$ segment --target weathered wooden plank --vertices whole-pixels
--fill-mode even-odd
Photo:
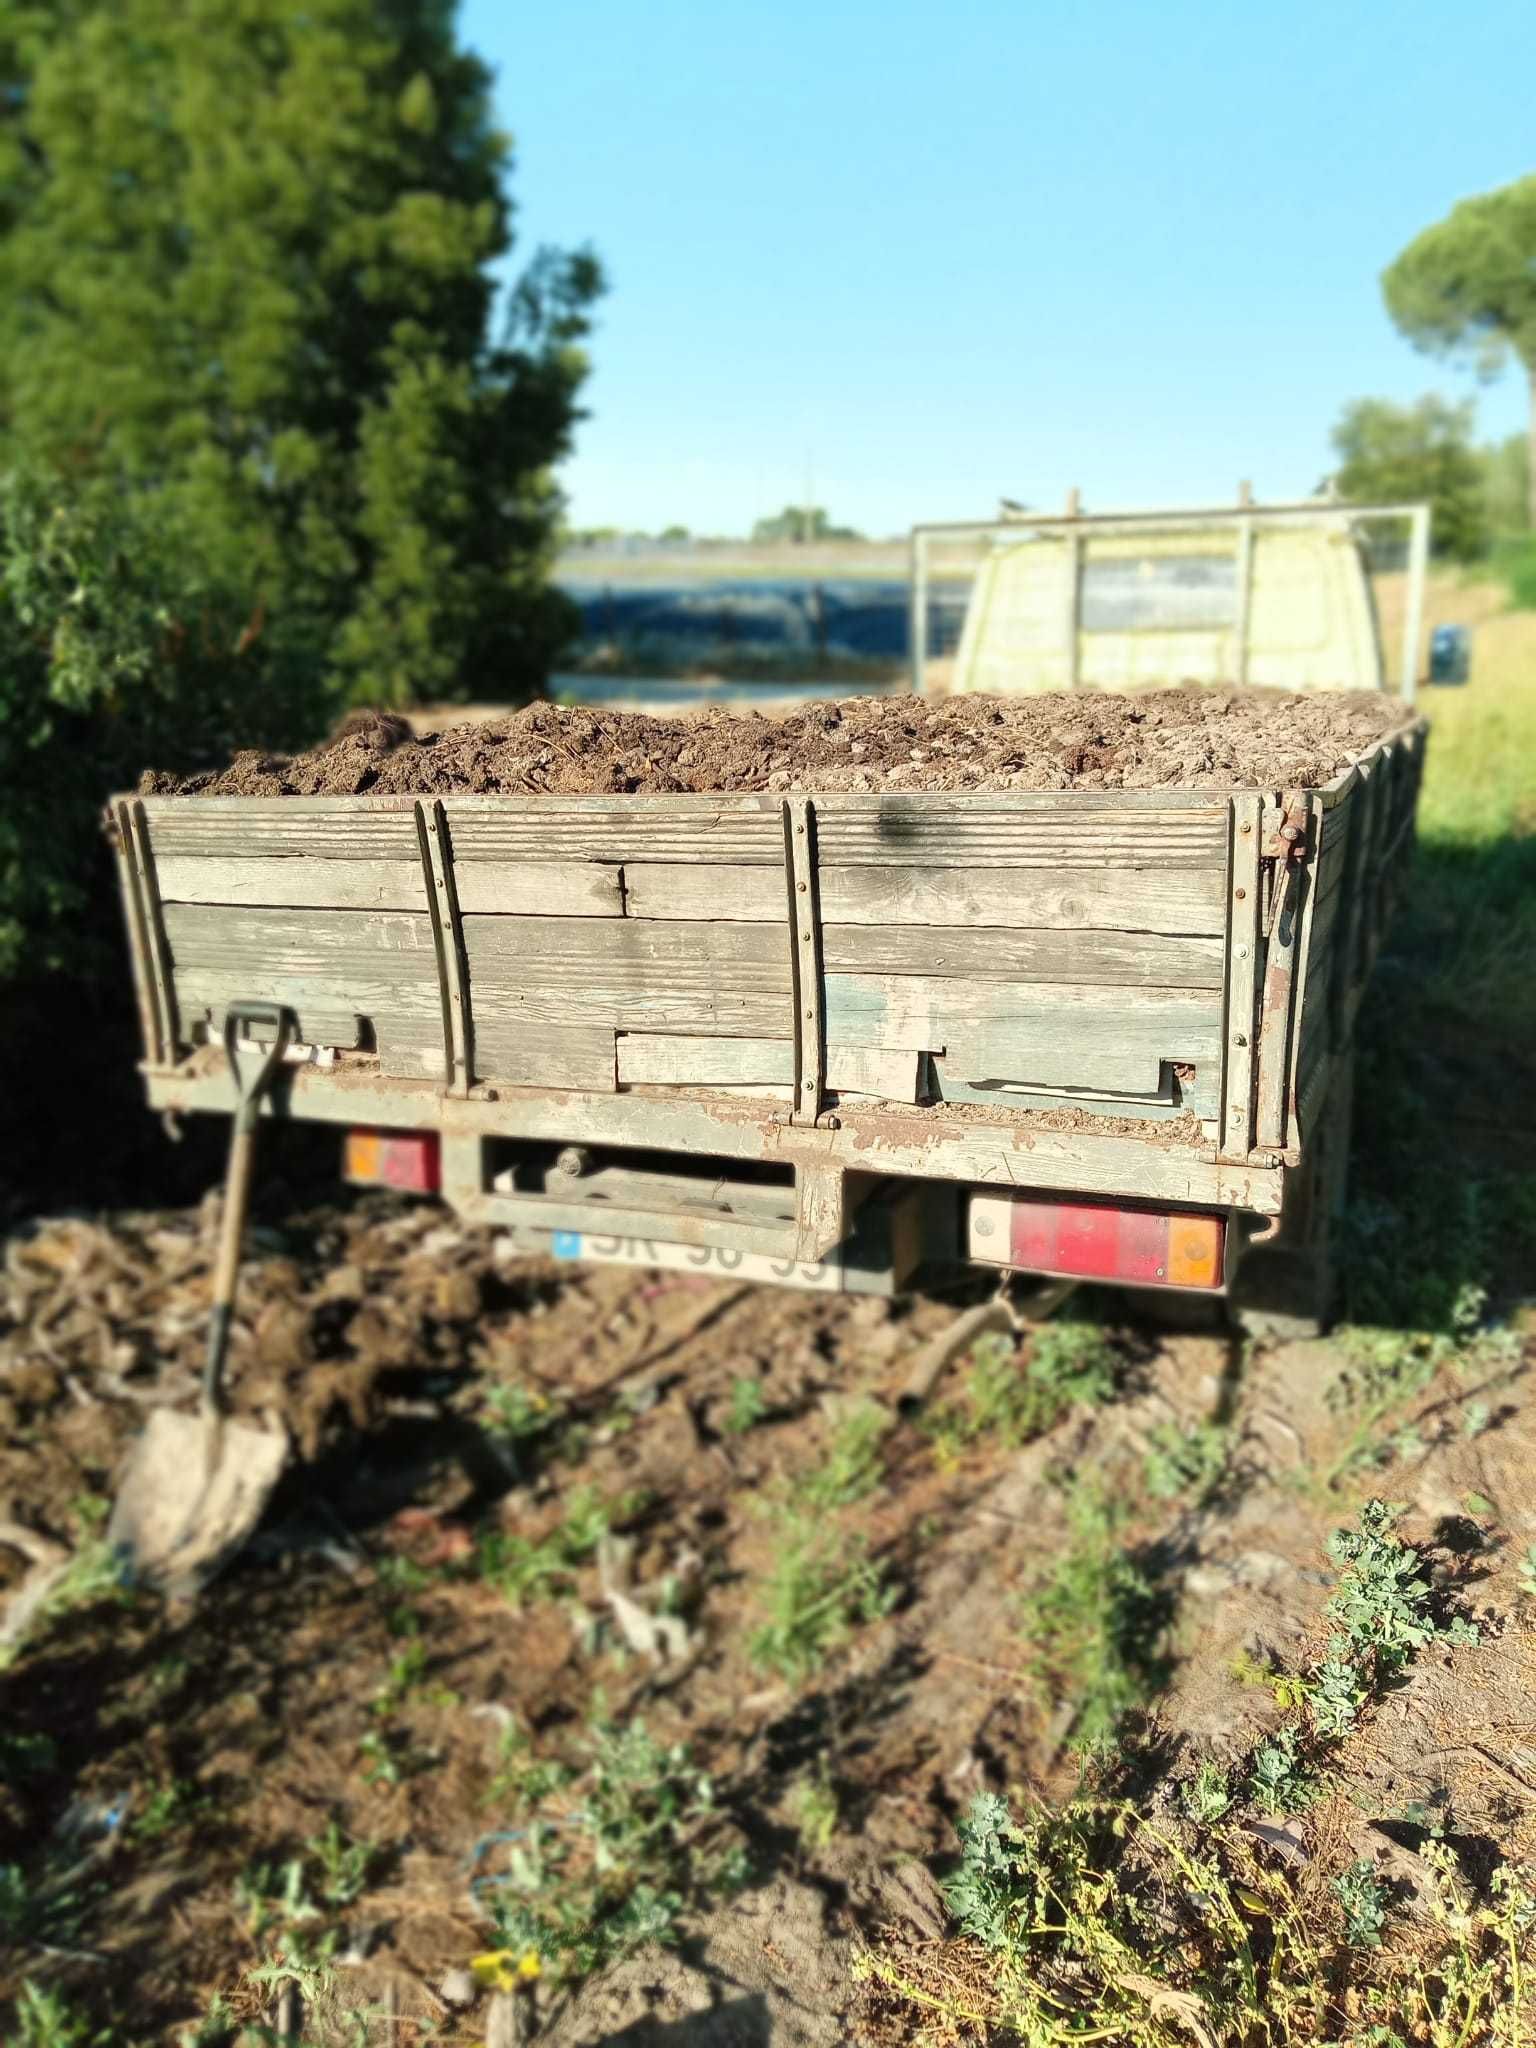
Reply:
[[[566,984],[485,980],[472,975],[472,992],[477,1032],[492,1020],[518,1021],[542,1027],[559,1027],[569,1023],[596,1024],[628,1032],[677,1032],[711,1036],[769,1038],[788,1030],[788,993],[723,988],[705,965],[671,971],[651,988],[617,983],[608,978]]]
[[[420,862],[329,858],[234,858],[206,855],[173,855],[160,860],[161,894],[167,903],[269,907],[425,911],[427,905]]]
[[[351,967],[319,973],[287,972],[281,963],[264,966],[254,958],[233,965],[201,964],[178,968],[176,978],[178,998],[190,1011],[200,1011],[245,999],[280,1002],[301,1016],[318,1011],[331,1018],[356,1014],[377,1022],[382,1018],[426,1020],[441,1030],[440,991],[435,973],[408,980],[386,979]]]
[[[483,859],[455,861],[455,875],[462,912],[581,919],[620,917],[625,912],[620,866],[587,861],[502,861]]]
[[[516,1022],[476,1013],[476,1071],[485,1082],[516,1086],[587,1089],[611,1093],[617,1085],[614,1031],[611,1026],[576,1023],[562,1024],[559,1029],[530,1032]]]
[[[1248,792],[1233,799],[1227,935],[1228,965],[1223,1049],[1222,1154],[1244,1158],[1252,1148],[1254,1101],[1254,1040],[1256,1033],[1261,938],[1260,841],[1264,795]]]
[[[904,869],[894,875],[875,867],[838,869],[828,863],[822,875],[822,913],[829,924],[885,924],[892,921],[951,926],[997,926],[1068,930],[1088,928],[1181,934],[1219,934],[1224,928],[1225,875],[1217,868],[1167,872],[1137,870],[1000,872],[962,868]]]
[[[789,994],[791,983],[789,948],[784,926],[783,902],[778,929],[752,924],[707,926],[687,921],[465,915],[464,930],[473,979],[501,980],[515,978],[546,985],[573,978],[633,984],[663,993],[678,973],[706,972],[725,987],[769,989]],[[781,899],[785,890],[781,869],[776,876]]]
[[[1220,989],[1225,950],[1219,937],[1177,937],[1158,934],[1087,931],[1072,932],[905,924],[850,926],[830,924],[824,928],[823,953],[828,971],[873,972],[1136,987]]]
[[[1225,887],[1223,870],[1213,867],[1168,872],[1122,868],[1067,870],[1037,869],[996,871],[956,866],[838,866],[824,849],[819,874],[821,913],[826,924],[984,926],[1044,930],[1102,930],[1218,936],[1224,932]],[[779,921],[785,916],[781,890],[776,893],[765,870],[730,866],[708,868],[625,863],[626,904],[632,919]]]
[[[398,973],[402,980],[437,976],[431,922],[427,914],[346,910],[276,910],[221,905],[173,904],[165,908],[165,928],[178,972],[188,966],[279,964],[285,974],[344,972],[357,963],[379,977]]]
[[[392,811],[373,808],[364,800],[324,799],[316,809],[301,799],[207,798],[143,799],[152,840],[161,859],[290,859],[414,863],[416,848],[412,798],[395,799]]]
[[[880,810],[827,815],[822,855],[830,866],[954,865],[1054,870],[1063,868],[1181,870],[1220,866],[1224,860],[1225,834],[1220,810],[1189,812],[1027,810],[1009,798],[970,796],[940,798],[916,810],[898,798],[876,799]]]
[[[626,916],[633,920],[694,920],[784,923],[787,913],[783,866],[685,862],[624,861],[624,895]]]
[[[767,1087],[787,1093],[794,1080],[794,1045],[789,1039],[731,1039],[675,1035],[623,1034],[618,1038],[618,1077],[620,1085]],[[917,1051],[846,1046],[828,1048],[826,1087],[837,1092],[851,1091],[907,1103],[917,1100],[920,1055]]]
[[[827,1049],[827,1086],[839,1094],[854,1093],[898,1103],[913,1103],[918,1099],[926,1055],[913,1050],[832,1044]]]
[[[948,1055],[951,1069],[973,1083],[1007,1079],[1045,1086],[1156,1093],[1163,1060],[1198,1062],[1216,1057],[1220,1036],[1220,998],[1207,994],[1139,990],[1133,997],[1113,989],[886,976],[827,974],[826,978],[829,1043],[908,1047]]]
[[[794,1051],[792,1039],[702,1037],[677,1034],[623,1033],[617,1041],[617,1072],[620,1085],[651,1084],[678,1085],[744,1083],[789,1086],[793,1079]]]
[[[294,1044],[354,1050],[364,1046],[371,1035],[366,1019],[344,1008],[327,1009],[318,999],[305,1005],[302,1015],[295,1013]],[[195,1017],[189,1013],[186,1019],[189,1028],[199,1023],[207,1040],[215,1043],[222,1038],[227,1004],[219,1002],[201,1005]],[[423,1042],[435,1043],[429,1028]],[[420,1071],[419,1066],[413,1063],[410,1071]],[[231,996],[231,1003],[241,999]]]
[[[656,809],[657,799],[605,799],[598,810],[575,808],[564,799],[500,799],[491,811],[458,797],[445,798],[456,859],[464,864],[565,864],[587,862],[616,863],[636,859],[666,863],[744,863],[782,869],[782,839],[778,798],[764,799],[756,811],[740,812],[681,797],[663,800],[666,807]]]

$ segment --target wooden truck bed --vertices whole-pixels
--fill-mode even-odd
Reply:
[[[861,1188],[905,1177],[1276,1215],[1329,1088],[1411,839],[1424,736],[1418,725],[1379,744],[1322,790],[611,797],[118,798],[111,806],[154,1106],[227,1110],[233,1097],[217,1044],[226,1004],[262,997],[290,1007],[309,1058],[286,1068],[278,1113],[440,1135],[443,1191],[466,1215],[554,1232],[590,1227],[595,1192],[611,1229],[673,1244],[724,1245],[771,1259],[817,1260],[843,1239]],[[523,1173],[516,1145],[593,1147],[603,1185]],[[741,1162],[728,1195],[698,1193],[698,1159]]]

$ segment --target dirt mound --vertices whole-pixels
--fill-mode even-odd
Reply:
[[[1401,702],[1374,692],[1298,694],[1277,690],[1186,687],[1128,696],[1073,691],[1031,697],[865,698],[811,704],[782,717],[710,707],[695,715],[668,717],[538,703],[503,719],[408,738],[397,717],[354,718],[325,746],[294,758],[244,752],[227,769],[182,780],[151,772],[140,783],[144,793],[254,796],[453,793],[562,795],[683,792],[1142,789],[1318,786],[1406,718]]]

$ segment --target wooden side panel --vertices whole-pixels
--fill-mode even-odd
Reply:
[[[824,853],[820,869],[821,911],[828,925],[995,927],[1038,930],[1221,935],[1224,929],[1224,874],[1219,868],[1164,872],[1120,868],[1100,871],[1036,868],[995,872],[957,867],[838,867]],[[784,918],[783,889],[764,868],[625,864],[627,910],[631,917],[776,922]]]
[[[725,1089],[771,1089],[787,1101],[794,1085],[795,1062],[793,1041],[786,1039],[736,1039],[626,1033],[618,1038],[618,1079],[620,1085],[708,1086]],[[832,1092],[849,1092],[909,1103],[917,1101],[922,1055],[912,1050],[842,1046],[828,1050],[826,1084]]]

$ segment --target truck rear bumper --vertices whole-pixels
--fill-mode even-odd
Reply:
[[[1039,1194],[1166,1214],[1279,1216],[1288,1168],[1271,1154],[1238,1164],[1217,1159],[1213,1149],[1086,1129],[1053,1129],[1020,1117],[858,1107],[816,1124],[795,1123],[751,1100],[506,1089],[449,1097],[434,1082],[384,1079],[364,1064],[286,1068],[268,1104],[272,1116],[437,1136],[443,1197],[467,1220],[528,1232],[589,1234],[680,1247],[732,1249],[779,1263],[820,1264],[847,1239],[860,1203],[873,1187],[894,1182],[960,1183],[980,1197]],[[535,1180],[529,1193],[497,1163],[524,1147],[588,1147],[614,1164],[614,1178],[661,1155],[681,1170],[718,1161],[722,1181],[742,1162],[747,1177],[772,1175],[782,1198],[748,1203],[651,1200],[592,1208],[581,1189]],[[146,1070],[150,1102],[161,1111],[228,1113],[234,1104],[228,1074],[217,1060],[197,1057],[179,1067]]]

